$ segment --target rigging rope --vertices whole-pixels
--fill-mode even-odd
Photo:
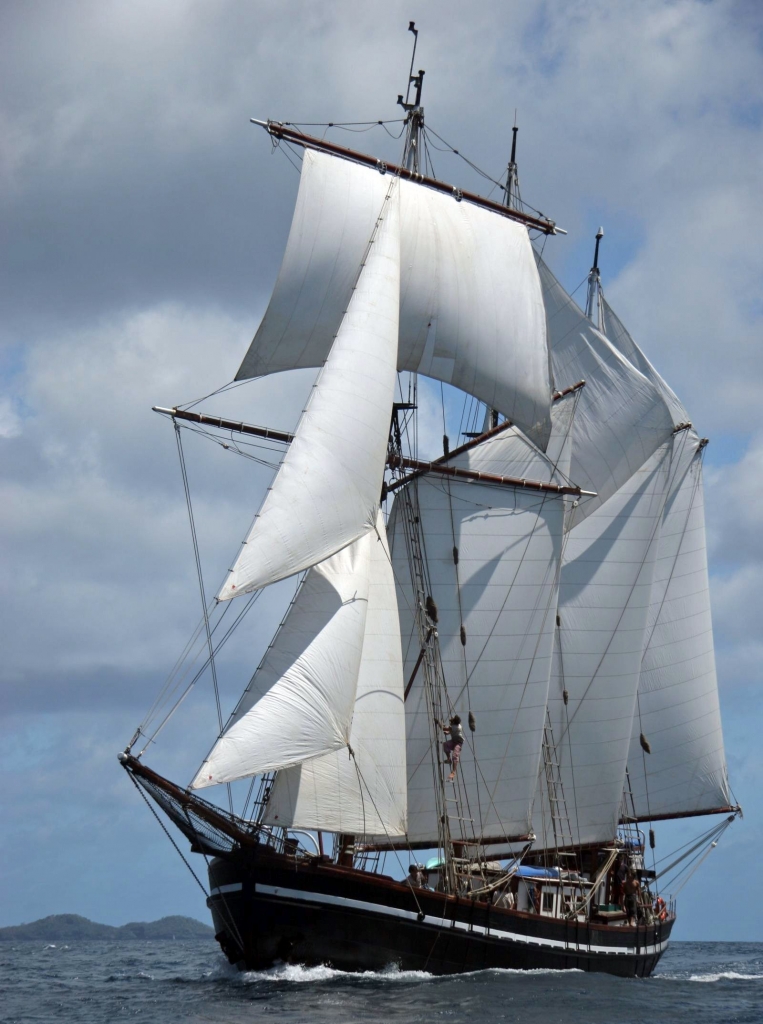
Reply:
[[[172,717],[193,687],[206,670],[209,664],[209,659],[207,658],[176,702],[168,712],[165,717],[156,728],[152,736],[147,738],[149,743],[154,742],[158,735]],[[251,594],[247,601],[214,650],[215,655],[220,651],[252,606],[259,598],[264,591],[259,590]],[[229,601],[225,610],[212,630],[213,635],[222,622],[224,616],[231,604]]]
[[[186,410],[190,409],[211,397],[222,394],[258,380],[263,379],[259,376],[256,376],[236,381],[236,380],[228,382],[215,390],[190,402],[178,404],[175,408]]]
[[[136,789],[159,824],[161,828],[197,883],[206,897],[209,898],[209,893],[194,871],[191,865],[168,830],[151,803],[134,777],[132,772],[127,772]]]
[[[397,861],[401,871],[405,870],[400,858],[392,837],[390,836],[383,818],[379,811],[371,790],[366,782],[356,758],[354,751],[348,746],[349,754],[353,762],[358,778],[363,811],[364,831],[366,822],[365,817],[365,804],[363,794],[363,788],[365,787],[382,828]],[[423,912],[415,892],[411,885],[411,890],[413,894],[419,913]],[[414,857],[414,852],[408,843],[406,845],[410,855]]]
[[[186,500],[198,578],[199,589],[203,612],[205,629],[209,654],[209,664],[211,672],[220,734],[223,730],[223,722],[214,651],[204,588],[203,576],[188,479],[184,456],[180,428],[174,420],[177,445]],[[233,815],[233,805],[231,785],[226,783],[230,811]]]

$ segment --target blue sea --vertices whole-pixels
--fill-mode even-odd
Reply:
[[[277,967],[269,971],[241,974],[228,966],[213,941],[108,941],[48,945],[34,942],[0,943],[0,1023],[5,1024],[104,1024],[131,1020],[143,1024],[271,1022],[286,1024],[352,1024],[356,1022],[474,1024],[513,1022],[520,1024],[684,1024],[763,1023],[763,943],[673,943],[650,980],[628,980],[574,972],[512,972],[498,969],[439,979],[422,972],[386,972],[351,975],[328,968]]]

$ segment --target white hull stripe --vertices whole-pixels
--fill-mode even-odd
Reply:
[[[560,949],[570,953],[599,953],[611,955],[652,955],[663,952],[668,944],[667,940],[655,945],[629,948],[568,943],[564,941],[525,935],[458,921],[430,916],[422,918],[415,912],[354,899],[321,893],[314,893],[257,883],[254,890],[258,893],[307,902],[333,905],[430,924],[437,927],[455,929],[528,945]],[[225,891],[231,887],[222,887]]]
[[[243,888],[243,883],[233,883],[217,887],[213,887],[210,891],[210,895],[220,895],[228,893],[241,891]]]

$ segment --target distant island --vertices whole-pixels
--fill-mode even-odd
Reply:
[[[148,940],[197,939],[211,939],[215,935],[212,928],[192,918],[181,916],[169,916],[153,922],[135,922],[116,927],[97,923],[76,914],[53,915],[27,924],[0,928],[0,941],[34,940],[48,942],[79,940],[124,940],[139,939]]]

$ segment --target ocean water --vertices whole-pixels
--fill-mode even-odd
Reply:
[[[475,1024],[516,1021],[522,1024],[683,1024],[761,1024],[763,1020],[763,944],[731,943],[674,943],[650,980],[623,979],[573,972],[516,972],[493,970],[438,979],[423,972],[388,972],[353,975],[326,968],[278,967],[266,972],[240,973],[229,967],[212,941],[44,943],[0,943],[0,1023],[5,1024],[112,1024],[128,1020],[147,1024],[233,1024],[276,1021],[282,1024],[344,1024],[352,1022]]]

